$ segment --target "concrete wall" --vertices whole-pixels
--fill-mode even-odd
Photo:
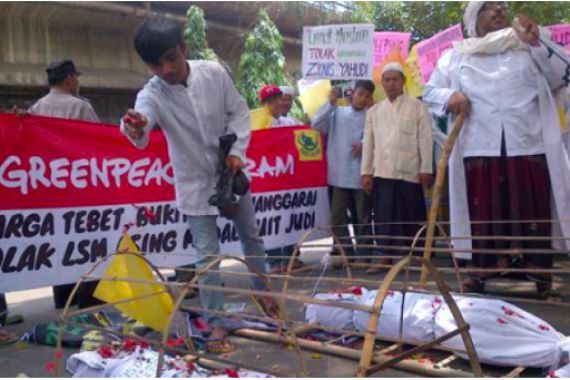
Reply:
[[[80,79],[82,90],[81,94],[90,99],[101,119],[110,122],[116,122],[126,108],[132,105],[137,92],[151,74],[138,57],[132,45],[133,32],[144,15],[144,10],[135,9],[127,4],[88,2],[0,2],[0,79],[0,109],[9,109],[15,104],[26,107],[47,92],[46,65],[51,61],[63,58],[72,58],[83,75]],[[244,43],[240,33],[209,27],[208,38],[210,45],[236,72]],[[295,72],[300,70],[301,46],[285,45],[288,71]]]

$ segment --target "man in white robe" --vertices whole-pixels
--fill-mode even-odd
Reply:
[[[471,241],[470,236],[525,236],[548,237],[552,232],[551,223],[477,223],[470,226],[470,222],[508,220],[561,220],[560,228],[564,236],[570,237],[570,164],[562,146],[558,117],[552,92],[568,84],[567,65],[552,53],[555,49],[563,54],[562,48],[552,43],[545,46],[541,41],[548,40],[547,31],[538,28],[532,19],[524,15],[517,15],[518,28],[508,28],[508,8],[506,2],[470,2],[465,11],[464,22],[470,38],[456,44],[441,57],[425,89],[423,98],[435,114],[450,114],[450,126],[458,113],[467,113],[463,128],[450,158],[450,206],[452,235],[463,238],[454,241],[454,247],[463,251],[462,257],[473,248],[484,250],[518,248],[544,250],[552,248],[549,240],[521,241],[516,239],[512,241],[484,239]],[[527,254],[517,263],[509,256],[473,254],[473,266],[481,268],[507,268],[514,264],[532,268],[552,268],[552,255]],[[534,273],[526,277],[536,282],[540,298],[560,299],[552,289],[551,274]],[[488,273],[474,271],[464,285],[471,291],[483,291]],[[554,201],[551,207],[551,191]]]

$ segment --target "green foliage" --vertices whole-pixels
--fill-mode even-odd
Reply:
[[[464,9],[468,2],[437,1],[369,2],[358,1],[352,4],[351,18],[353,22],[372,22],[377,30],[388,31],[406,31],[412,33],[412,44],[428,38],[452,25],[462,22]],[[570,21],[570,6],[564,2],[514,2],[509,2],[511,18],[519,12],[529,15],[538,23],[542,25],[548,25],[560,23],[566,23]]]
[[[258,92],[265,84],[287,85],[291,85],[285,73],[285,58],[282,52],[283,46],[282,38],[280,33],[275,25],[271,20],[265,10],[261,10],[259,14],[259,20],[257,24],[247,37],[244,51],[240,59],[238,76],[236,83],[237,88],[247,102],[250,108],[256,108],[260,106],[258,99]]]
[[[185,41],[188,48],[189,59],[194,60],[211,60],[219,63],[225,67],[229,72],[227,63],[220,59],[214,51],[208,47],[206,36],[206,23],[204,17],[204,11],[200,8],[196,6],[190,6],[186,13],[186,22],[184,28]]]

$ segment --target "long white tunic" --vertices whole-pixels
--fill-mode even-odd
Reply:
[[[235,133],[238,137],[229,154],[239,156],[245,163],[245,153],[251,135],[248,106],[237,91],[230,77],[221,65],[208,61],[188,61],[190,72],[186,82],[186,87],[182,85],[169,85],[156,76],[150,79],[143,89],[138,94],[134,108],[149,120],[144,135],[140,140],[130,139],[140,150],[148,146],[148,133],[154,125],[159,124],[166,136],[170,158],[174,169],[176,196],[178,207],[185,215],[218,215],[217,208],[208,204],[208,200],[214,192],[217,175],[219,137],[226,134]],[[121,130],[126,134],[122,121]]]
[[[507,155],[514,156],[546,153],[555,204],[552,219],[565,220],[560,225],[563,235],[570,238],[570,163],[563,147],[555,102],[551,92],[563,85],[566,65],[555,56],[550,56],[544,46],[530,47],[526,50],[509,50],[494,54],[463,54],[454,49],[448,50],[440,59],[426,86],[423,99],[437,115],[444,115],[450,97],[456,90],[466,93],[472,104],[472,114],[465,120],[462,131],[450,157],[450,211],[452,236],[470,237],[471,233],[463,158],[471,156],[500,156],[501,135],[504,131]],[[470,239],[454,240],[454,248],[470,250],[472,246]],[[449,126],[453,125],[454,115],[450,115]],[[470,258],[470,254],[457,254],[463,258]],[[552,46],[563,53],[557,46]]]

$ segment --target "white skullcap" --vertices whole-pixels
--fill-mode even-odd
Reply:
[[[405,76],[405,72],[404,68],[400,63],[396,62],[390,62],[383,67],[382,71],[382,75],[387,72],[390,71],[397,71],[401,73],[401,74]]]
[[[477,37],[477,25],[478,17],[479,13],[485,2],[483,1],[472,1],[468,3],[468,4],[465,10],[463,19],[464,23],[465,30],[469,37]]]
[[[294,94],[294,92],[292,88],[288,86],[281,86],[279,87],[283,94],[284,95],[289,95],[293,96]]]

